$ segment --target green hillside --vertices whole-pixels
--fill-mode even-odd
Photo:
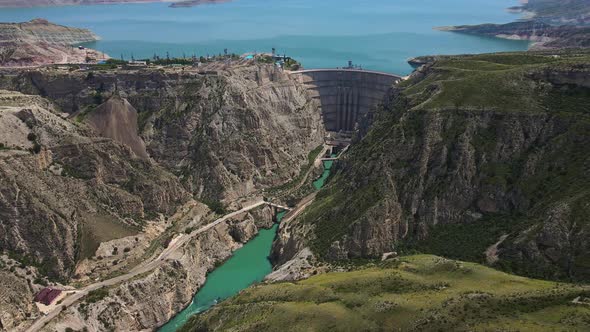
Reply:
[[[238,296],[215,307],[207,313],[193,317],[181,331],[373,331],[584,331],[590,329],[590,307],[586,304],[572,304],[576,298],[590,296],[590,287],[523,278],[507,274],[476,264],[450,260],[431,255],[415,255],[348,272],[336,272],[315,276],[307,280],[293,283],[281,283],[251,287]]]

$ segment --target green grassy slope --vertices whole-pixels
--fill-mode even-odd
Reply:
[[[528,279],[507,274],[476,264],[450,260],[431,255],[415,255],[348,272],[336,272],[315,276],[307,280],[293,283],[281,283],[251,287],[236,297],[220,304],[203,315],[193,317],[181,331],[410,331],[582,331],[590,329],[590,306],[583,304],[572,304],[575,298],[590,296],[590,287]]]

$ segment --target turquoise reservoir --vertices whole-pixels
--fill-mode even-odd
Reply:
[[[99,41],[88,45],[117,58],[151,58],[155,53],[164,58],[167,52],[174,57],[223,53],[224,49],[239,54],[250,52],[270,52],[273,47],[281,54],[286,53],[302,62],[306,68],[330,68],[345,66],[349,60],[368,69],[407,75],[413,69],[405,62],[410,57],[434,54],[454,54],[525,50],[529,42],[508,40],[437,31],[432,27],[452,25],[492,23],[507,23],[519,19],[519,15],[507,12],[506,8],[520,4],[518,0],[300,0],[273,1],[271,6],[267,0],[235,0],[221,4],[196,6],[192,8],[169,8],[167,3],[21,8],[16,9],[4,8],[0,9],[0,22],[27,21],[36,18],[44,18],[59,24],[90,29],[103,38]]]

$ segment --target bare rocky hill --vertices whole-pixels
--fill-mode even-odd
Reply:
[[[36,19],[31,21],[22,23],[0,23],[0,66],[25,66],[55,63],[77,63],[94,62],[105,56],[93,50],[82,50],[72,46],[81,43],[96,41],[100,38],[87,29],[72,28],[54,24],[42,19]]]
[[[63,111],[73,114],[92,114],[94,109],[116,92],[123,97],[138,111],[140,135],[146,143],[148,155],[179,177],[188,189],[198,197],[210,200],[240,197],[261,189],[284,183],[298,173],[301,167],[307,163],[307,154],[323,142],[324,128],[315,104],[304,88],[283,72],[267,65],[236,65],[224,69],[212,64],[208,68],[162,71],[157,69],[84,71],[20,71],[6,75],[0,84],[4,88],[22,91],[26,93],[43,95],[57,103]]]
[[[87,29],[73,28],[53,24],[44,19],[36,19],[28,22],[20,23],[0,23],[0,41],[4,43],[11,41],[44,42],[53,44],[68,45],[77,44],[87,42],[95,41],[99,39],[96,35]]]
[[[143,159],[147,159],[148,155],[144,141],[139,137],[138,128],[138,116],[137,112],[127,100],[115,95],[86,115],[85,120],[95,131],[99,135],[105,137],[110,138],[122,144],[127,146],[139,157]]]

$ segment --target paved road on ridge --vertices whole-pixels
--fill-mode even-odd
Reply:
[[[194,231],[187,235],[183,234],[177,237],[175,242],[168,246],[156,259],[142,263],[132,269],[127,273],[123,275],[89,285],[81,289],[73,291],[68,291],[69,295],[63,299],[61,304],[45,315],[36,320],[26,331],[31,332],[38,331],[65,309],[84,297],[90,292],[101,288],[115,285],[133,278],[139,275],[150,271],[162,265],[171,254],[196,236],[214,227],[227,220],[240,214],[251,210],[265,204],[281,208],[286,208],[276,204],[263,201],[259,201],[236,211],[228,214]]]

